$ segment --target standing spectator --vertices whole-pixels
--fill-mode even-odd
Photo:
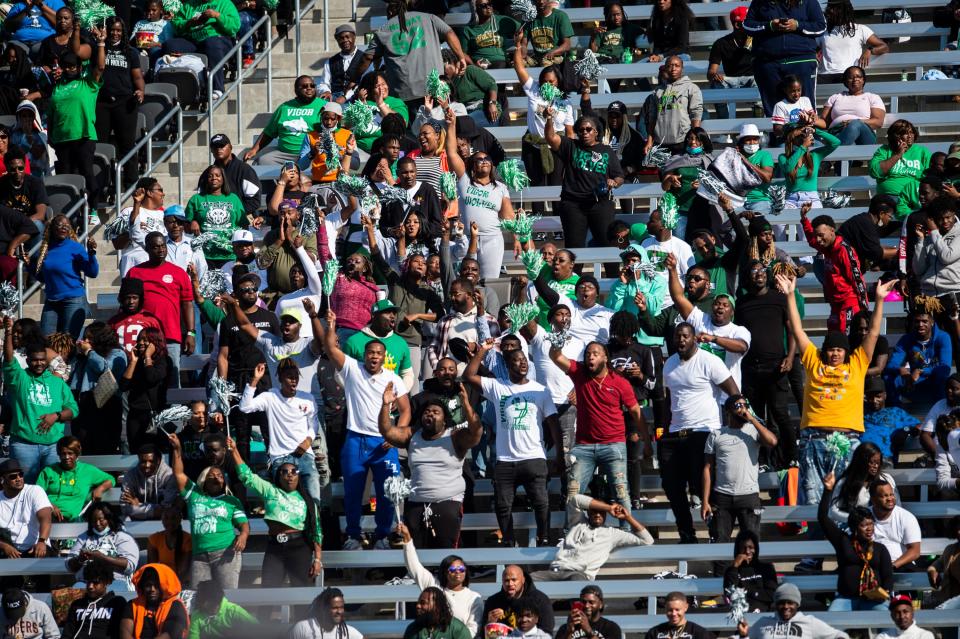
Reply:
[[[525,602],[531,602],[538,608],[539,628],[552,635],[554,628],[554,616],[551,600],[541,591],[537,589],[530,575],[518,565],[507,565],[501,575],[501,589],[485,600],[481,619],[484,624],[500,622],[515,628],[520,616],[519,606]]]
[[[19,260],[17,256],[23,249],[24,242],[29,242],[38,232],[34,220],[20,212],[0,204],[0,281],[15,283],[18,271]]]
[[[605,608],[603,593],[599,586],[591,584],[583,588],[580,592],[579,598],[580,608],[573,608],[566,624],[560,627],[555,639],[577,639],[587,637],[602,637],[606,639],[622,639],[623,635],[621,628],[614,622],[601,616]]]
[[[703,476],[705,444],[710,432],[721,428],[721,419],[718,390],[730,396],[739,394],[739,390],[726,365],[717,357],[698,348],[696,331],[688,322],[677,325],[674,336],[677,352],[666,361],[663,368],[663,386],[670,389],[671,419],[668,432],[663,435],[658,448],[661,478],[678,526],[681,543],[697,543],[687,496],[688,488],[694,494],[703,495]]]
[[[546,67],[552,65],[560,65],[571,49],[574,32],[569,18],[565,12],[560,10],[549,0],[534,0],[537,10],[537,17],[532,21],[524,25],[523,32],[526,38],[530,40],[533,50],[529,61],[532,65]],[[527,53],[525,48],[522,53]]]
[[[837,137],[842,145],[857,144],[855,145],[876,144],[876,131],[883,126],[886,110],[882,100],[877,94],[863,91],[866,79],[864,67],[850,66],[842,73],[842,81],[847,90],[833,95],[827,101],[820,116],[829,127],[829,131]],[[849,5],[848,0],[842,0],[845,4]]]
[[[652,53],[647,59],[647,63],[662,62],[666,57],[669,66],[669,56],[676,56],[682,60],[689,60],[689,33],[694,27],[694,16],[688,5],[686,0],[659,0],[654,4],[651,16],[650,25],[647,31]]]
[[[71,422],[71,432],[75,434],[90,454],[114,454],[119,452],[122,423],[122,401],[119,389],[107,398],[101,395],[99,401],[93,392],[102,378],[109,372],[115,380],[120,380],[127,366],[126,353],[121,346],[116,332],[104,322],[96,321],[85,328],[84,339],[77,341],[78,363],[72,383],[81,413]]]
[[[205,170],[205,179],[201,176],[201,186],[199,192],[191,197],[186,206],[186,217],[190,224],[190,232],[195,236],[208,232],[218,235],[226,243],[230,242],[233,234],[239,227],[247,225],[246,215],[243,202],[238,195],[232,192],[226,180],[224,169],[216,165],[212,165]],[[205,252],[208,264],[219,268],[224,263],[236,257],[231,249],[225,249],[215,245],[207,245]]]
[[[495,318],[485,312],[478,302],[483,300],[470,280],[462,277],[453,281],[449,288],[449,299],[451,311],[436,323],[436,335],[427,354],[430,367],[436,367],[440,358],[452,356],[459,361],[458,368],[465,366],[463,353],[453,353],[460,340],[467,344],[480,342],[478,325],[485,323],[489,335],[494,336],[499,335],[499,327]]]
[[[110,588],[113,583],[113,571],[106,565],[92,562],[84,565],[82,573],[85,590],[84,596],[72,603],[67,613],[62,636],[78,639],[109,639],[120,636],[120,619],[127,602],[123,596],[117,594]]]
[[[0,177],[0,204],[18,211],[33,221],[38,230],[42,230],[45,221],[49,201],[42,177],[26,173],[27,159],[25,154],[20,148],[14,148],[7,151],[3,157],[6,171],[4,175]]]
[[[347,23],[337,26],[334,32],[334,37],[339,47],[339,52],[324,61],[317,89],[319,95],[322,99],[343,104],[353,98],[355,92],[346,90],[347,84],[354,79],[363,59],[362,50],[356,46],[356,31],[354,25]]]
[[[619,100],[611,102],[607,108],[605,121],[592,107],[589,82],[581,81],[581,99],[580,106],[582,114],[595,116],[601,121],[602,129],[599,139],[601,143],[609,146],[616,152],[622,168],[625,182],[632,182],[636,180],[643,161],[644,140],[640,135],[628,122],[628,114],[626,104]],[[624,213],[632,212],[632,200],[623,200],[621,206]]]
[[[13,4],[9,10],[3,28],[9,33],[10,39],[23,44],[29,49],[29,53],[35,57],[38,53],[41,42],[48,37],[55,34],[56,13],[65,6],[62,0],[49,0],[37,5],[28,0],[22,0]]]
[[[221,133],[213,135],[210,139],[210,149],[214,159],[214,165],[222,169],[225,181],[230,193],[236,194],[243,202],[244,210],[247,216],[254,216],[261,207],[261,189],[260,180],[253,168],[238,158],[233,152],[233,147],[231,141],[226,135]],[[198,191],[202,184],[202,180],[198,180]]]
[[[733,31],[715,41],[711,46],[708,61],[707,77],[710,82],[710,88],[740,88],[757,86],[753,73],[753,52],[751,36],[747,33],[743,26],[747,13],[747,7],[738,7],[730,12],[729,17]],[[717,117],[723,119],[736,116],[736,103],[722,103],[716,105]]]
[[[775,615],[760,618],[752,627],[744,620],[738,624],[738,636],[744,639],[772,639],[783,636],[783,628],[794,628],[798,636],[826,639],[850,639],[845,632],[833,628],[816,617],[800,612],[801,596],[798,586],[790,583],[782,583],[774,592]]]
[[[922,294],[936,297],[948,295],[960,289],[960,254],[958,250],[957,239],[960,235],[960,227],[957,223],[958,204],[956,200],[947,196],[940,196],[929,206],[925,224],[925,232],[919,229],[914,231],[916,236],[924,235],[913,257],[913,270],[919,280]]]
[[[162,332],[162,328],[158,319],[151,312],[143,310],[144,294],[144,280],[123,276],[118,293],[119,312],[108,320],[108,324],[116,332],[119,342],[126,353],[132,351],[136,346],[140,332],[146,328],[154,328]]]
[[[454,617],[447,599],[439,588],[429,587],[422,591],[416,603],[416,619],[408,625],[402,639],[471,639],[471,633],[461,621]]]
[[[166,464],[156,444],[146,444],[136,450],[138,462],[123,475],[120,503],[124,517],[136,520],[156,520],[174,503],[178,490],[172,469]]]
[[[44,491],[38,486],[26,483],[23,469],[15,457],[0,462],[0,479],[2,479],[2,495],[0,495],[0,515],[5,523],[7,541],[0,541],[0,550],[4,557],[14,559],[23,557],[44,558],[49,550],[47,546],[52,528],[52,507]]]
[[[507,67],[507,57],[506,52],[515,37],[519,24],[510,16],[502,15],[495,10],[492,0],[476,0],[474,4],[476,18],[458,34],[468,63],[484,69],[499,69]]]
[[[363,639],[363,635],[355,628],[346,623],[344,595],[340,589],[332,587],[327,587],[314,599],[311,605],[311,616],[293,625],[289,635],[290,639],[314,639],[329,635],[343,639]]]
[[[878,56],[888,52],[890,48],[883,40],[876,36],[869,26],[856,23],[854,9],[850,0],[829,0],[824,15],[826,23],[826,31],[816,39],[819,51],[818,81],[825,84],[834,83],[852,66],[860,67],[861,73],[868,67],[872,56]]]
[[[386,358],[384,362],[384,368],[398,375],[408,388],[414,388],[418,381],[413,372],[409,348],[405,340],[394,332],[397,322],[397,314],[400,308],[387,299],[378,299],[371,308],[371,319],[369,324],[349,337],[341,348],[346,355],[359,360],[363,355],[367,343],[376,340],[382,343],[386,351]]]
[[[41,470],[57,461],[55,444],[64,434],[64,424],[74,418],[79,412],[76,402],[65,381],[48,370],[46,349],[42,343],[27,344],[26,370],[14,356],[13,339],[13,319],[7,315],[3,320],[4,336],[4,355],[3,378],[7,400],[11,404],[12,414],[7,426],[10,437],[10,456],[18,462],[17,471],[23,466],[27,483],[35,482]]]
[[[659,208],[650,213],[647,229],[650,235],[642,241],[641,245],[647,252],[649,260],[655,265],[658,277],[668,280],[665,263],[667,255],[675,255],[677,274],[686,281],[688,294],[694,286],[698,287],[704,283],[706,293],[710,293],[712,305],[712,294],[710,284],[710,274],[708,270],[695,264],[695,259],[691,247],[681,238],[674,236],[674,229],[664,225],[662,212]],[[644,314],[651,308],[667,309],[673,306],[673,301],[666,280],[663,289],[664,297],[662,305],[643,309]],[[672,347],[672,340],[667,340],[668,350]],[[641,322],[641,327],[650,332]],[[692,273],[694,269],[698,270],[696,274]],[[697,295],[698,300],[703,296]]]
[[[0,607],[0,626],[6,635],[12,637],[22,637],[26,639],[57,639],[61,636],[54,616],[49,606],[45,603],[33,597],[18,587],[12,587],[4,590]]]
[[[86,33],[81,33],[80,24],[73,9],[68,6],[63,6],[56,10],[55,33],[42,40],[38,53],[31,56],[38,61],[40,67],[48,76],[56,80],[60,73],[58,62],[65,53],[71,52],[77,55],[81,63],[89,61],[92,57],[94,43],[88,38]]]
[[[749,610],[766,612],[772,608],[775,602],[774,592],[777,588],[778,578],[774,565],[760,560],[759,537],[755,532],[741,528],[734,540],[734,562],[724,571],[723,587],[725,592],[730,592],[730,588],[743,588],[746,592]]]
[[[62,437],[56,444],[57,451],[60,461],[43,469],[37,479],[37,483],[51,498],[54,519],[59,522],[69,522],[78,520],[83,509],[91,502],[98,502],[115,484],[113,477],[93,465],[78,461],[82,451],[79,439],[71,435]]]
[[[852,217],[842,223],[837,232],[844,239],[852,246],[861,262],[861,268],[867,269],[874,265],[883,267],[885,263],[897,257],[899,250],[895,247],[884,247],[880,241],[881,229],[885,228],[892,220],[896,211],[896,200],[890,195],[875,195],[870,201],[868,210]]]
[[[754,75],[759,88],[766,116],[772,116],[774,106],[778,99],[779,86],[786,74],[797,75],[802,84],[803,94],[812,98],[815,94],[817,67],[817,37],[826,31],[826,22],[819,4],[813,0],[752,0],[743,27],[753,39],[753,61]]]
[[[914,603],[908,594],[899,594],[891,598],[889,607],[891,620],[895,623],[895,628],[885,630],[877,635],[877,639],[934,639],[933,633],[918,626],[914,620]]]
[[[142,445],[154,441],[153,416],[166,405],[167,390],[173,365],[168,348],[159,329],[147,328],[140,332],[135,348],[128,353],[128,365],[122,376],[118,381],[120,390],[127,393],[126,434],[126,441],[131,450],[139,450]]]
[[[150,563],[140,568],[134,575],[132,579],[138,595],[126,605],[121,619],[120,634],[121,639],[146,639],[166,636],[172,639],[186,639],[189,625],[189,617],[185,604],[180,600],[181,584],[175,573],[165,565]]]
[[[173,16],[172,21],[177,37],[168,40],[164,46],[165,52],[175,54],[194,53],[201,51],[207,56],[209,70],[221,61],[230,50],[241,25],[240,17],[236,7],[230,0],[187,0],[182,3],[180,10]],[[224,76],[225,68],[221,67],[213,76],[213,101],[219,100],[224,90]]]
[[[903,396],[912,403],[928,403],[942,399],[944,385],[950,374],[953,358],[950,334],[936,326],[933,313],[918,305],[908,317],[909,332],[902,336],[891,353],[884,372],[888,399],[892,406],[899,406]]]
[[[920,180],[929,166],[931,153],[926,147],[916,144],[919,132],[915,125],[905,119],[897,119],[887,130],[887,143],[879,146],[869,164],[870,176],[877,180],[877,194],[888,194],[898,198],[897,205],[897,219],[901,220],[911,213],[920,208],[919,191]]]
[[[701,501],[701,517],[708,523],[712,543],[725,543],[729,541],[735,521],[741,531],[746,530],[759,535],[761,504],[759,492],[758,464],[760,445],[771,449],[777,445],[777,437],[754,415],[744,395],[731,395],[723,402],[727,426],[710,432],[704,447],[703,490]]]
[[[679,592],[671,592],[666,597],[664,610],[667,621],[651,628],[645,635],[645,639],[666,639],[678,637],[681,633],[693,639],[715,639],[715,635],[694,622],[688,620],[686,616],[689,606],[686,595]]]
[[[139,549],[134,538],[123,530],[121,522],[110,506],[100,503],[93,503],[86,513],[87,530],[78,536],[66,560],[66,568],[74,573],[78,582],[82,582],[85,566],[92,563],[107,566],[112,570],[113,583],[117,583],[121,590],[132,591],[133,587],[130,581],[139,560]]]
[[[253,233],[246,229],[239,229],[231,236],[231,242],[236,259],[225,263],[221,268],[227,279],[227,292],[233,295],[233,280],[247,274],[254,274],[258,276],[258,287],[260,292],[267,290],[267,282],[268,274],[266,270],[261,268],[258,263],[258,254],[255,247]],[[249,165],[243,164],[250,169]]]
[[[264,238],[263,247],[257,257],[257,266],[266,270],[266,280],[270,291],[284,296],[309,287],[304,293],[317,295],[321,293],[315,262],[317,255],[317,245],[316,236],[302,236],[298,229],[300,213],[291,202],[285,201],[281,206],[281,214],[276,227],[268,232]],[[299,295],[284,300],[284,308],[279,307],[278,301],[277,314],[293,306],[298,312],[301,300],[292,298],[303,296]]]
[[[249,532],[249,524],[241,503],[237,498],[225,492],[227,488],[224,475],[219,468],[210,468],[201,473],[197,485],[185,475],[179,440],[175,435],[170,435],[171,464],[178,489],[187,506],[193,542],[192,550],[191,581],[194,588],[201,582],[212,578],[227,589],[237,589],[242,560],[241,554],[245,548]]]
[[[921,548],[921,530],[916,516],[897,504],[897,494],[894,486],[882,480],[876,480],[870,485],[871,507],[875,518],[874,525],[874,540],[886,547],[895,570],[909,569],[920,556]]]
[[[98,140],[110,141],[112,132],[118,158],[124,158],[134,146],[137,131],[138,106],[143,103],[145,86],[138,52],[128,43],[127,26],[118,16],[106,21],[106,55],[102,89],[98,95],[95,120]],[[136,181],[137,163],[129,163],[123,167],[122,178],[124,187]]]
[[[303,140],[320,120],[322,108],[327,102],[317,95],[317,86],[312,76],[303,74],[294,80],[295,97],[281,104],[274,112],[270,120],[257,139],[253,146],[244,153],[243,160],[248,162],[258,155],[256,164],[267,165],[280,165],[289,162],[295,164],[299,156]],[[277,140],[277,146],[263,153],[273,140]]]
[[[644,151],[648,152],[656,144],[666,146],[676,150],[681,147],[689,130],[700,126],[703,114],[703,101],[700,89],[683,72],[683,61],[679,55],[669,55],[664,63],[666,84],[655,89],[650,98],[644,103],[640,116],[646,128],[647,138]],[[660,0],[660,2],[669,2],[672,0]]]
[[[329,297],[328,303],[331,310],[335,311],[344,323],[338,327],[337,335],[342,343],[369,323],[371,319],[371,311],[378,298],[378,288],[373,279],[373,271],[367,250],[362,248],[347,257],[337,276],[333,292]]]
[[[45,335],[55,332],[68,332],[72,335],[79,335],[87,315],[86,289],[84,277],[96,278],[99,273],[99,266],[96,256],[97,243],[92,236],[87,239],[85,245],[81,244],[69,219],[63,215],[57,215],[48,224],[38,251],[36,261],[29,270],[44,284],[45,299],[41,317],[41,329]]]

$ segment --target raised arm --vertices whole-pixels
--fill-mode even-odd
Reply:
[[[524,58],[527,48],[527,40],[522,29],[519,29],[515,36],[515,48],[513,54],[513,66],[521,86],[525,86],[530,78],[529,74],[526,69]]]
[[[480,344],[476,352],[472,357],[463,374],[463,380],[478,388],[481,388],[481,377],[479,374],[479,369],[482,362],[487,353],[494,347],[494,339],[489,339]]]
[[[809,338],[803,329],[801,320],[795,297],[796,281],[796,277],[789,277],[779,273],[776,277],[777,285],[779,289],[787,298],[787,305],[789,325],[790,329],[795,341],[797,350],[802,355],[807,349],[811,342]]]
[[[3,317],[3,325],[5,333],[4,338],[4,360],[7,365],[11,364],[14,360],[14,351],[12,338],[13,318],[8,315]]]
[[[105,59],[106,31],[98,29],[94,27],[91,31],[95,37],[97,45],[97,51],[94,56],[94,62],[89,69],[90,77],[96,82],[100,82],[105,69]]]
[[[185,488],[189,479],[185,473],[182,455],[182,448],[179,438],[174,434],[170,434],[168,437],[171,449],[170,457],[172,469],[178,489],[182,492]]]
[[[445,119],[447,126],[447,130],[445,144],[448,164],[458,178],[462,177],[466,171],[464,160],[459,154],[457,146],[456,129],[456,116],[452,110],[448,107],[445,111]]]
[[[549,351],[549,356],[553,363],[565,373],[569,373],[571,366],[571,362],[562,352],[562,350],[551,344]]]
[[[394,425],[391,415],[392,407],[397,400],[397,396],[392,382],[388,382],[382,396],[383,400],[378,419],[378,426],[381,435],[387,443],[396,448],[407,448],[413,433],[410,427],[409,415],[406,421],[399,419]]]
[[[553,119],[555,111],[553,107],[547,107],[545,114],[544,137],[551,149],[555,152],[559,151],[561,144],[561,136],[555,131]]]
[[[668,283],[670,295],[680,314],[685,321],[688,318],[695,308],[692,302],[685,297],[682,283],[679,278],[677,266],[677,260],[674,254],[668,254],[663,262],[668,274]]]
[[[225,293],[221,293],[221,298],[230,310],[236,322],[238,330],[245,333],[255,340],[259,337],[260,330],[252,324],[246,314],[240,306],[239,301],[229,294]]]
[[[892,279],[885,282],[881,281],[877,283],[875,294],[874,305],[868,332],[861,342],[861,347],[864,351],[867,360],[871,360],[880,333],[883,319],[883,306],[885,297],[891,292],[897,283],[898,279]]]
[[[465,386],[461,382],[460,387],[460,398],[467,424],[467,428],[460,428],[454,431],[452,435],[452,439],[457,456],[462,459],[473,448],[480,443],[483,432],[483,426],[479,416],[469,400],[469,395]]]
[[[338,371],[343,369],[346,361],[346,354],[339,348],[336,332],[336,314],[331,310],[327,310],[327,327],[324,339],[325,350],[328,356],[335,365]]]

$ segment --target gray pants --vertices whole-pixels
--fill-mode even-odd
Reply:
[[[262,165],[281,165],[285,162],[289,161],[293,162],[297,162],[298,158],[298,154],[284,152],[277,148],[273,147],[263,151],[256,156],[255,160],[255,164]]]
[[[408,389],[412,397],[419,392],[421,384],[420,379],[420,375],[422,367],[422,360],[423,356],[421,347],[419,346],[408,345],[410,353],[410,358],[415,380],[413,389]]]
[[[722,89],[723,88],[733,88],[756,87],[756,82],[754,76],[741,76],[737,77],[725,76],[723,82],[719,82],[711,81],[710,88]],[[725,104],[716,104],[717,118],[721,119],[736,118],[736,103],[727,103]]]
[[[579,571],[564,569],[549,569],[532,572],[531,576],[536,582],[551,581],[593,581],[590,577],[584,573]]]
[[[243,556],[230,548],[218,551],[194,554],[192,558],[191,571],[191,585],[195,590],[201,581],[214,580],[225,590],[238,588],[239,578]]]
[[[504,252],[504,242],[501,233],[498,231],[496,235],[479,235],[478,240],[478,259],[480,266],[480,274],[481,278],[488,280],[499,278],[503,262]],[[488,309],[491,315],[495,316],[500,309]]]

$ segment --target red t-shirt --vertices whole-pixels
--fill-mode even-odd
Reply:
[[[610,370],[600,383],[590,376],[585,368],[581,368],[578,362],[572,361],[569,374],[575,386],[576,398],[577,422],[575,443],[580,444],[599,444],[622,443],[626,441],[626,427],[623,414],[623,408],[631,408],[637,404],[635,392],[628,381],[617,373]]]
[[[130,269],[127,276],[142,280],[144,284],[143,310],[155,316],[163,329],[167,342],[182,343],[181,318],[181,301],[193,301],[192,286],[186,271],[178,266],[169,262],[165,262],[157,267],[150,267],[145,263]]]
[[[159,321],[150,313],[143,311],[129,315],[118,314],[110,318],[108,323],[116,332],[122,348],[128,353],[132,351],[142,330],[146,328],[157,328],[163,335],[163,328]]]

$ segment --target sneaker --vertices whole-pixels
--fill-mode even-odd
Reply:
[[[218,90],[214,90],[212,94],[212,100],[215,102],[220,99],[223,95],[223,92]]]
[[[563,232],[561,231],[557,231],[553,233],[553,240],[556,241],[563,241],[564,237]]]
[[[242,67],[245,69],[249,68],[253,63],[256,57],[252,55],[248,55],[243,57],[242,62]]]
[[[810,558],[804,558],[794,566],[794,572],[800,574],[810,574],[822,572],[822,559]]]
[[[374,545],[374,550],[389,550],[393,549],[391,545],[390,541],[388,537],[384,537],[376,541]]]
[[[344,543],[341,550],[349,551],[362,550],[362,544],[360,540],[353,538],[348,538]]]

